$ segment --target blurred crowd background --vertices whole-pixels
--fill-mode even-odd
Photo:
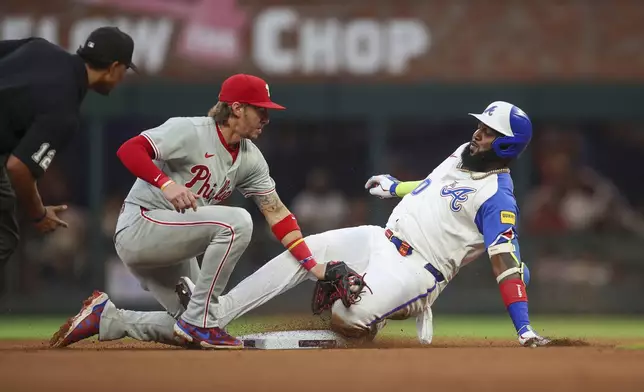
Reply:
[[[494,100],[507,100],[523,108],[533,119],[535,137],[529,150],[512,168],[521,213],[519,231],[523,260],[530,266],[533,280],[528,290],[534,308],[542,312],[636,313],[644,310],[640,299],[644,291],[644,132],[644,28],[644,4],[638,1],[544,0],[537,2],[503,0],[475,1],[443,0],[350,0],[343,2],[269,0],[105,0],[67,1],[5,0],[0,5],[0,40],[39,34],[74,51],[89,30],[104,24],[116,24],[135,38],[135,61],[143,70],[107,98],[89,95],[85,105],[83,129],[71,147],[58,156],[38,186],[46,204],[68,204],[70,208],[62,216],[70,227],[47,236],[37,235],[24,223],[22,246],[8,267],[0,307],[5,312],[68,312],[94,288],[106,290],[120,306],[155,307],[153,299],[139,287],[115,254],[111,239],[122,202],[134,180],[117,159],[115,152],[123,141],[174,116],[204,115],[216,101],[220,82],[234,72],[253,73],[268,80],[273,99],[289,109],[275,115],[257,143],[267,159],[281,199],[294,211],[305,234],[364,224],[383,224],[396,202],[373,199],[363,187],[371,174],[389,173],[402,180],[421,179],[470,137],[477,123],[466,113],[479,112]],[[486,257],[464,269],[435,305],[441,312],[496,312],[504,310]],[[254,237],[231,279],[230,287],[282,251],[253,203],[236,193],[224,204],[248,207],[255,220]],[[264,307],[269,310],[308,312],[307,287],[298,295],[291,294]]]

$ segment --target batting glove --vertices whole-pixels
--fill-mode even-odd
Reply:
[[[398,197],[395,192],[397,186],[400,182],[399,180],[387,174],[373,176],[367,181],[365,185],[365,189],[368,189],[370,194],[378,197],[382,199]]]

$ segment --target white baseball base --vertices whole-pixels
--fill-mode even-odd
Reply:
[[[295,330],[289,331],[266,332],[246,335],[237,338],[244,342],[244,348],[249,349],[276,350],[303,349],[340,348],[346,347],[346,340],[340,335],[328,330]]]

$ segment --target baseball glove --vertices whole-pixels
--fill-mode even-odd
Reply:
[[[364,278],[341,261],[332,261],[326,264],[325,278],[317,281],[314,291],[312,303],[312,308],[313,314],[318,315],[331,308],[335,301],[341,300],[343,304],[347,308],[356,303],[360,300],[365,288],[371,290],[367,285]]]

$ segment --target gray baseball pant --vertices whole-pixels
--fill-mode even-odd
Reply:
[[[147,210],[127,202],[119,219],[127,223],[115,236],[115,248],[120,258],[141,283],[143,288],[151,293],[167,312],[138,312],[118,309],[110,302],[106,305],[101,318],[99,340],[113,340],[128,336],[140,340],[173,343],[173,326],[179,316],[189,323],[199,327],[207,328],[217,326],[213,305],[224,289],[236,264],[250,242],[253,226],[250,214],[242,208],[222,206],[200,206],[197,211],[189,210],[182,214],[172,210]],[[189,276],[196,284],[187,310],[183,308],[175,291],[175,286],[181,276]],[[202,254],[203,258],[200,272],[196,257]]]

